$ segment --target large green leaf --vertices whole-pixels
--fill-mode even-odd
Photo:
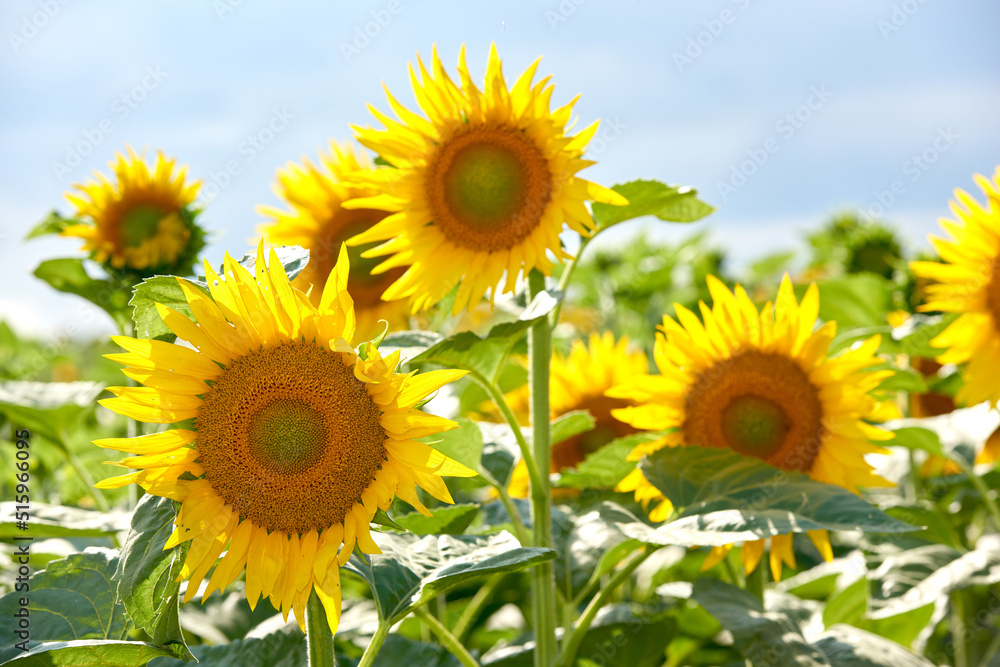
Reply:
[[[604,502],[577,515],[568,515],[569,525],[555,536],[558,540],[553,543],[560,555],[553,565],[557,583],[569,600],[573,599],[588,582],[609,572],[626,556],[640,546],[640,541],[629,537],[622,528],[642,524],[636,517],[623,508],[611,502]]]
[[[952,591],[980,585],[989,585],[1000,583],[1000,542],[990,539],[980,539],[976,549],[962,554],[941,545],[932,545],[908,550],[886,558],[880,567],[872,574],[872,579],[879,584],[875,588],[878,594],[873,600],[872,618],[879,619],[891,617],[932,604],[936,606],[945,604]]]
[[[167,498],[146,494],[138,503],[133,513],[130,532],[121,551],[120,560],[115,577],[117,584],[117,600],[122,602],[129,620],[148,634],[154,644],[165,647],[184,660],[191,658],[178,620],[179,592],[180,583],[178,578],[190,541],[167,551],[163,548],[173,530],[176,514],[173,501]]]
[[[280,631],[269,634],[261,638],[248,638],[214,646],[203,645],[194,648],[192,652],[201,665],[213,667],[299,667],[307,664],[308,660],[305,635],[297,630],[288,632]],[[149,667],[176,667],[184,664],[181,660],[164,658],[151,662]]]
[[[172,339],[174,335],[162,320],[156,309],[155,304],[160,303],[187,316],[191,319],[195,319],[176,277],[170,276],[155,276],[146,279],[135,288],[129,304],[132,308],[132,319],[135,325],[136,337],[158,339]],[[202,283],[191,281],[207,294],[207,287]]]
[[[813,643],[827,658],[830,664],[835,666],[868,667],[933,667],[932,663],[908,650],[897,643],[876,635],[848,625],[834,625],[821,637]]]
[[[639,463],[647,479],[670,499],[679,512],[677,519],[656,530],[666,536],[676,534],[718,533],[726,535],[729,542],[757,539],[785,533],[819,529],[882,532],[909,532],[918,528],[889,516],[860,497],[838,486],[817,482],[800,473],[779,470],[756,458],[745,457],[729,450],[694,447],[662,448]]]
[[[13,667],[141,667],[149,664],[150,660],[170,654],[151,644],[134,641],[96,640],[79,640],[75,641],[47,642],[39,645],[4,664]]]
[[[475,518],[479,511],[479,505],[473,504],[456,504],[440,507],[432,510],[432,516],[428,517],[416,512],[394,517],[394,521],[401,527],[417,535],[450,534],[462,534]]]
[[[561,299],[561,295],[543,291],[537,295],[516,320],[495,325],[484,338],[467,331],[450,336],[409,360],[411,364],[424,363],[469,370],[483,380],[495,384],[506,360],[515,345],[532,325],[548,315]]]
[[[4,637],[4,646],[0,651],[0,663],[21,653],[7,642],[17,629],[17,618],[13,615],[21,610],[20,598],[27,597],[30,617],[30,649],[42,642],[107,639],[124,640],[126,636],[126,621],[123,608],[115,606],[115,587],[113,576],[118,564],[118,556],[115,550],[93,547],[89,547],[84,552],[47,563],[46,569],[35,573],[28,582],[30,591],[15,591],[0,599],[0,636]]]
[[[598,228],[602,230],[624,221],[650,215],[666,221],[687,223],[699,220],[714,212],[714,208],[697,198],[697,189],[685,186],[674,186],[651,180],[638,180],[618,185],[611,188],[629,200],[628,206],[617,206],[599,203],[593,203],[593,216]]]
[[[100,384],[92,382],[53,383],[18,381],[0,381],[0,408],[17,427],[29,429],[33,435],[41,434],[58,446],[62,446],[64,433],[73,431],[81,415],[88,410],[93,409],[95,399],[104,390]]]
[[[390,634],[379,651],[373,663],[373,667],[461,667],[461,662],[444,647],[438,644],[420,642],[395,634]]]
[[[626,457],[636,446],[662,437],[663,433],[639,433],[619,438],[605,445],[591,454],[573,470],[564,471],[560,475],[557,486],[585,489],[590,488],[603,489],[612,488],[630,472],[635,469],[635,463],[628,461]]]
[[[128,279],[115,280],[111,279],[94,279],[88,275],[84,266],[84,260],[76,258],[62,258],[43,261],[34,271],[34,275],[59,291],[80,296],[101,308],[111,316],[119,326],[124,328],[130,321],[127,305],[130,297],[131,285]]]
[[[481,455],[484,443],[479,424],[465,417],[460,417],[455,420],[460,427],[432,436],[433,448],[445,454],[451,458],[474,470],[479,470]]]
[[[868,273],[858,273],[835,278],[819,283],[820,301],[819,317],[823,320],[837,322],[839,335],[854,329],[878,327],[887,327],[886,314],[892,307],[892,285],[880,276]]]
[[[383,554],[369,556],[370,562],[365,562],[354,553],[345,568],[359,574],[370,586],[382,619],[392,622],[398,621],[412,609],[430,599],[455,587],[490,574],[518,571],[555,557],[556,552],[551,549],[532,547],[521,547],[516,539],[506,532],[486,537],[445,535],[420,537],[409,534],[379,534],[376,540]]]
[[[551,445],[556,445],[574,436],[591,431],[594,427],[596,422],[593,416],[586,410],[576,410],[559,416],[551,422]]]
[[[128,515],[123,512],[106,513],[32,501],[29,510],[30,518],[29,522],[30,534],[35,540],[51,537],[89,537],[110,535],[128,528]],[[0,502],[0,538],[6,539],[27,533],[18,529],[14,519],[17,502]]]
[[[895,424],[901,425],[894,431],[895,437],[889,444],[927,452],[953,461],[966,468],[971,467],[976,457],[976,441],[968,433],[957,430],[954,426],[961,422],[973,422],[973,412],[980,412],[974,409],[956,411],[956,413],[931,418],[898,420]],[[992,422],[989,430],[983,434],[983,440],[992,429]]]
[[[931,346],[931,341],[957,319],[958,314],[948,314],[943,316],[915,315],[905,324],[907,331],[898,338],[884,336],[880,351],[887,354],[903,354],[913,357],[935,358],[945,350]],[[897,335],[897,330],[893,330],[893,336]]]

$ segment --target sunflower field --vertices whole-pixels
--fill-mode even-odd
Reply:
[[[573,667],[1000,665],[1000,170],[961,181],[932,243],[911,252],[890,225],[849,210],[834,211],[808,235],[808,255],[771,254],[734,273],[725,248],[705,235],[716,205],[694,188],[643,177],[615,184],[589,181],[590,148],[599,122],[553,100],[555,79],[536,61],[522,72],[505,72],[493,45],[484,74],[431,53],[410,65],[412,93],[392,88],[352,128],[353,140],[316,147],[314,155],[276,169],[274,190],[283,205],[261,207],[257,238],[219,254],[208,251],[202,182],[167,152],[107,146],[108,167],[73,185],[23,242],[52,234],[77,240],[76,254],[41,260],[31,278],[100,307],[120,330],[111,339],[40,341],[0,323],[0,537],[0,663],[13,666],[78,665]],[[644,217],[687,234],[679,242],[640,234],[615,245],[590,245],[619,223]]]

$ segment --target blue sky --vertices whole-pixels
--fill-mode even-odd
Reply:
[[[767,252],[801,246],[802,233],[842,206],[869,209],[895,224],[914,248],[921,246],[947,208],[953,187],[973,188],[972,173],[991,173],[1000,161],[1000,43],[996,38],[1000,7],[994,0],[849,0],[802,3],[789,0],[713,0],[699,3],[578,0],[515,2],[400,0],[346,3],[219,0],[158,1],[5,0],[0,11],[0,142],[0,313],[22,330],[58,335],[72,325],[89,334],[110,332],[111,321],[75,297],[57,294],[29,274],[41,259],[76,254],[76,242],[66,239],[21,241],[27,230],[53,207],[69,212],[61,193],[105,164],[126,143],[175,155],[206,183],[223,183],[220,174],[232,160],[240,167],[209,204],[202,220],[213,231],[208,257],[242,253],[260,220],[255,205],[278,203],[271,190],[276,166],[314,154],[332,138],[349,139],[351,124],[370,124],[367,102],[384,109],[383,80],[404,102],[411,102],[406,63],[435,44],[451,68],[465,42],[472,71],[483,71],[490,41],[497,43],[509,81],[541,54],[541,75],[553,74],[558,105],[578,94],[579,127],[603,118],[605,141],[592,143],[593,166],[583,175],[606,185],[645,177],[695,186],[719,211],[703,223],[739,264]],[[611,244],[644,227],[651,235],[677,239],[693,229],[636,220],[608,234]],[[249,137],[271,138],[253,149]]]

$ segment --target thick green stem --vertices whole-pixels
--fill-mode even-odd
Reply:
[[[463,642],[468,638],[474,623],[484,608],[492,599],[494,594],[507,575],[503,573],[494,575],[483,584],[463,611],[454,628],[454,634]]]
[[[566,264],[559,281],[557,288],[558,291],[565,292],[569,284],[573,274],[588,243],[592,240],[593,237],[581,237],[581,242],[575,257]],[[557,303],[549,318],[552,328],[558,324],[564,298]]]
[[[414,615],[429,627],[432,633],[434,633],[445,647],[466,667],[479,667],[479,664],[462,644],[455,635],[444,626],[439,619],[432,615],[423,607],[419,607],[414,611]]]
[[[324,607],[316,592],[312,591],[308,600],[306,610],[306,636],[309,667],[336,667],[336,661],[333,634],[330,628]]]
[[[563,649],[558,662],[559,667],[570,667],[574,664],[577,652],[597,613],[607,602],[615,590],[628,579],[637,567],[659,548],[647,545],[639,552],[613,576],[608,584],[600,589],[599,593],[591,600],[568,638],[563,645]]]
[[[371,642],[365,650],[357,667],[371,667],[390,630],[390,624],[381,619],[375,633],[372,638]]]
[[[538,547],[551,547],[551,495],[549,485],[550,440],[549,367],[551,355],[551,326],[548,318],[543,318],[528,331],[528,344],[530,364],[529,373],[533,454],[538,473],[531,487],[534,545]],[[554,664],[557,653],[555,632],[556,624],[556,589],[552,561],[547,561],[532,568],[532,604],[535,642],[535,667],[549,667]],[[529,301],[545,289],[545,278],[538,270],[532,270],[528,277]]]
[[[531,447],[525,438],[517,419],[510,408],[502,392],[495,385],[476,373],[469,375],[479,383],[493,401],[510,427],[518,444],[527,468],[531,485],[537,484],[540,478],[539,470]]]
[[[760,562],[752,573],[747,574],[745,578],[745,584],[746,590],[757,598],[763,606],[764,600],[764,591],[766,580],[765,562]]]
[[[950,595],[951,608],[950,619],[954,660],[955,667],[968,667],[969,663],[966,639],[967,641],[964,614],[964,607],[961,590],[953,590]]]

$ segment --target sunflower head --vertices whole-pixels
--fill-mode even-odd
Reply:
[[[828,349],[837,329],[832,321],[813,331],[820,306],[817,286],[810,286],[800,304],[786,275],[775,301],[758,310],[740,285],[732,293],[715,277],[708,278],[713,307],[700,304],[701,318],[675,303],[676,319],[665,317],[654,346],[654,360],[661,375],[633,378],[611,389],[607,395],[634,401],[637,405],[612,411],[615,417],[640,430],[670,430],[664,438],[637,447],[629,458],[636,460],[665,446],[696,446],[731,449],[785,470],[803,472],[814,479],[856,491],[859,486],[886,485],[864,458],[865,454],[888,451],[873,442],[891,438],[891,434],[865,421],[879,404],[870,394],[892,371],[869,371],[881,362],[875,355],[880,342],[876,336],[839,356],[830,358]],[[656,503],[650,517],[663,521],[672,509],[669,502],[636,469],[617,487],[622,491],[634,491],[637,500],[647,506]],[[778,550],[780,575],[780,556],[790,554],[790,540],[788,550]]]
[[[257,210],[274,221],[259,228],[266,244],[298,245],[310,250],[309,263],[293,282],[296,287],[309,293],[313,302],[317,305],[343,243],[348,239],[367,230],[388,215],[387,211],[371,208],[346,209],[342,205],[346,200],[377,195],[377,190],[355,184],[351,179],[358,173],[371,172],[374,168],[367,156],[356,151],[353,146],[331,143],[329,152],[320,152],[317,164],[304,159],[302,165],[291,163],[278,171],[275,193],[289,206],[288,210],[262,206]],[[371,272],[379,261],[364,258],[360,255],[375,244],[368,244],[349,249],[351,268],[348,280],[348,290],[353,299],[358,322],[357,333],[359,340],[366,340],[377,333],[379,320],[386,320],[392,328],[405,327],[408,305],[404,302],[384,302],[381,297],[387,287],[403,275],[404,268],[395,268],[377,275]]]
[[[932,346],[947,349],[937,360],[941,363],[965,364],[964,383],[956,397],[958,403],[970,405],[988,400],[995,405],[1000,399],[1000,385],[995,381],[1000,368],[1000,167],[992,180],[980,175],[975,177],[987,199],[986,206],[982,205],[966,192],[957,189],[951,207],[956,220],[941,219],[941,224],[950,238],[931,237],[931,241],[942,261],[917,261],[910,264],[916,277],[930,282],[923,290],[925,301],[918,310],[961,314],[948,328],[931,341]]]
[[[380,553],[368,529],[376,510],[387,509],[397,496],[423,513],[429,513],[415,492],[415,484],[443,502],[453,502],[441,476],[469,476],[475,473],[415,439],[456,427],[455,423],[415,408],[430,392],[463,375],[463,371],[438,371],[417,375],[396,373],[400,353],[384,357],[370,344],[364,358],[349,343],[355,328],[354,306],[347,290],[350,263],[343,249],[317,304],[291,285],[273,249],[266,265],[262,243],[253,275],[226,255],[222,277],[206,262],[207,290],[178,278],[196,322],[167,306],[156,306],[165,323],[189,346],[125,337],[113,338],[126,352],[107,356],[125,365],[124,374],[143,386],[108,388],[116,396],[101,403],[113,411],[147,423],[174,425],[154,435],[95,441],[98,446],[139,454],[114,463],[133,471],[97,484],[105,489],[136,483],[150,493],[181,502],[168,548],[189,540],[191,544],[179,578],[189,579],[186,599],[192,598],[210,569],[215,566],[203,599],[246,571],[246,591],[251,607],[264,595],[286,615],[293,609],[300,626],[304,621],[304,606],[314,588],[325,606],[330,624],[335,630],[340,612],[339,568],[357,546],[363,553]]]
[[[114,173],[113,180],[97,171],[96,180],[74,186],[76,191],[65,194],[81,221],[62,230],[61,235],[81,238],[92,259],[115,270],[133,272],[145,277],[159,273],[190,274],[197,255],[204,246],[204,231],[194,222],[195,212],[191,207],[201,182],[186,183],[186,166],[175,170],[176,161],[158,152],[155,164],[151,166],[129,146],[126,155],[119,153],[109,165]]]
[[[494,44],[491,49],[482,91],[473,81],[466,64],[464,47],[459,59],[457,83],[449,77],[435,49],[429,71],[418,57],[419,76],[411,65],[410,74],[417,102],[425,117],[406,109],[387,91],[388,100],[399,121],[372,110],[386,130],[355,127],[360,142],[378,153],[394,167],[359,175],[359,181],[379,192],[347,202],[349,208],[380,208],[391,215],[348,243],[386,242],[364,253],[371,256],[390,256],[375,269],[379,272],[410,265],[385,293],[385,299],[412,299],[414,310],[433,305],[461,281],[454,307],[455,314],[479,300],[489,289],[492,299],[506,271],[505,289],[512,292],[519,276],[535,268],[550,276],[553,265],[550,255],[558,261],[569,257],[558,242],[564,223],[582,235],[589,235],[595,227],[584,201],[627,204],[619,194],[575,176],[593,162],[583,159],[586,146],[597,129],[596,123],[572,136],[568,132],[574,101],[555,110],[549,109],[553,88],[548,77],[534,83],[537,60],[508,88]]]

